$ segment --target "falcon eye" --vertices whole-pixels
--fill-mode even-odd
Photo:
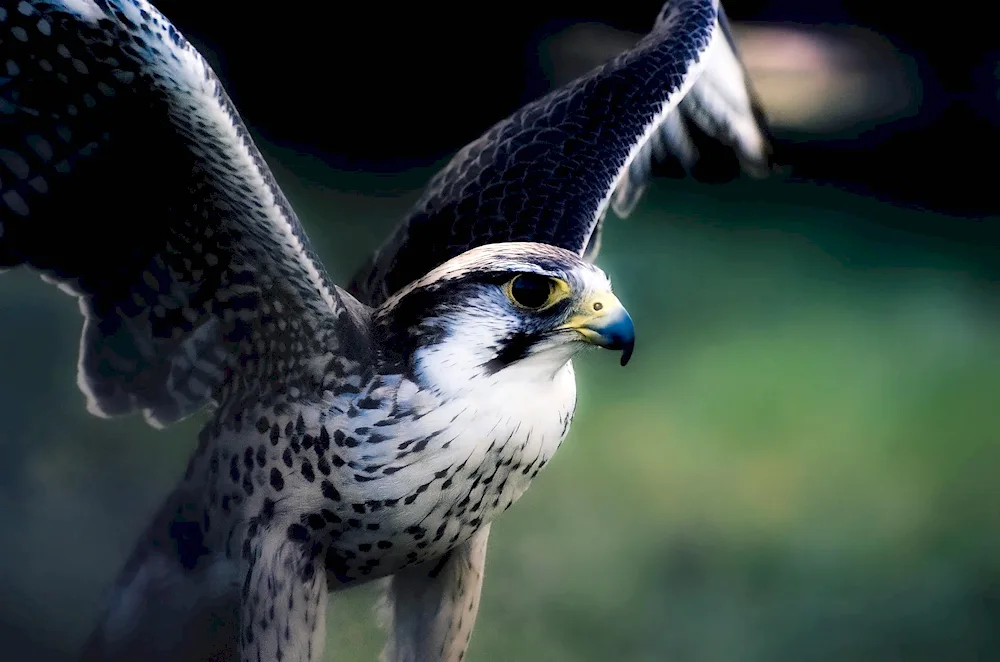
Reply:
[[[556,282],[551,278],[535,274],[526,273],[518,275],[510,281],[505,289],[509,298],[517,305],[530,310],[539,310],[551,302],[556,289]]]

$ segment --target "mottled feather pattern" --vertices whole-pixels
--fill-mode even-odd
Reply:
[[[615,191],[636,181],[626,170],[695,82],[712,43],[719,44],[716,1],[670,1],[651,35],[604,67],[507,118],[461,152],[429,186],[413,215],[355,282],[368,307],[332,284],[217,77],[179,32],[145,0],[0,0],[0,237],[0,268],[26,265],[78,298],[84,318],[78,379],[93,412],[108,415],[142,411],[151,423],[166,425],[211,404],[211,412],[183,478],[137,545],[85,650],[86,660],[168,662],[179,659],[316,660],[322,657],[327,592],[392,575],[392,630],[385,660],[462,660],[476,615],[490,522],[519,498],[565,440],[577,405],[572,357],[586,344],[569,321],[599,312],[597,295],[610,297],[609,279],[579,255],[594,256],[602,219]],[[540,309],[514,301],[510,279],[531,273],[566,287],[565,296]],[[734,62],[725,60],[716,95],[700,94],[699,107],[712,116],[730,100],[739,115],[742,96],[727,96]]]
[[[144,577],[151,549],[173,549],[186,577],[209,577],[222,565],[240,561],[248,570],[232,588],[232,601],[241,607],[239,639],[244,651],[260,652],[266,660],[297,651],[310,660],[321,650],[315,639],[327,590],[336,590],[410,569],[410,582],[442,563],[518,499],[553,456],[567,434],[576,403],[572,365],[566,362],[554,380],[507,381],[501,376],[460,374],[457,385],[464,391],[443,397],[403,374],[363,375],[359,386],[325,394],[315,407],[303,407],[301,402],[266,406],[250,402],[234,417],[220,410],[201,434],[199,446],[182,482],[145,538],[141,552],[119,577],[118,596],[102,619],[106,625],[130,618],[153,623],[163,602],[174,600],[173,579],[152,587]],[[452,611],[444,610],[440,646],[459,652],[466,647],[475,614],[459,613],[467,621],[451,623]],[[89,642],[96,660],[112,640],[119,648],[126,637],[104,625]],[[411,632],[403,619],[393,645],[403,651],[427,645],[423,632]],[[448,604],[465,606],[478,594],[480,577],[465,577],[465,571],[451,581],[467,581],[476,593],[448,596]],[[455,312],[447,295],[428,314],[437,317]],[[142,611],[124,615],[137,591],[144,596]],[[435,608],[418,602],[403,602],[411,610],[435,613]],[[466,328],[475,317],[470,315],[453,326]]]
[[[275,383],[307,390],[316,379],[311,361],[337,349],[333,320],[364,326],[362,310],[331,284],[222,86],[198,52],[150,4],[136,0],[75,0],[71,2],[12,1],[1,4],[7,36],[0,45],[0,61],[8,62],[0,93],[0,266],[30,265],[80,298],[86,321],[82,340],[79,378],[93,412],[110,416],[142,409],[151,423],[164,424],[184,417],[206,405]]]
[[[488,524],[460,548],[449,554],[438,564],[428,570],[405,570],[398,573],[388,591],[385,618],[390,640],[383,653],[382,662],[418,660],[462,660],[471,638],[480,600],[489,531]],[[428,575],[433,575],[435,581],[427,582]],[[436,607],[428,610],[428,604]]]
[[[598,248],[600,225],[614,193],[616,212],[627,213],[635,204],[649,176],[653,159],[676,154],[689,168],[698,158],[682,124],[705,95],[722,88],[736,100],[729,106],[711,104],[706,115],[719,124],[709,135],[736,153],[750,170],[766,159],[767,144],[761,116],[748,107],[753,94],[741,69],[705,81],[708,92],[693,95],[704,78],[707,51],[731,51],[735,48],[728,30],[719,30],[719,21],[726,22],[718,3],[710,0],[675,0],[666,4],[652,32],[631,49],[570,84],[526,105],[457,153],[446,167],[434,177],[409,215],[353,280],[349,291],[375,305],[414,278],[472,246],[499,241],[543,241],[594,258]],[[728,128],[738,119],[741,130],[735,133]],[[741,121],[746,113],[753,117],[750,126]],[[686,108],[680,113],[671,112],[678,103]]]

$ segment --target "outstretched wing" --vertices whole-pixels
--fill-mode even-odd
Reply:
[[[141,409],[152,424],[164,424],[180,419],[211,401],[218,403],[244,394],[257,398],[295,394],[318,379],[317,358],[362,349],[363,307],[331,283],[221,84],[203,58],[157,10],[144,0],[0,0],[0,145],[0,269],[26,264],[78,297],[85,320],[79,358],[79,383],[94,414],[115,415]],[[351,340],[350,347],[336,347],[337,338]]]
[[[705,65],[686,95],[682,97],[674,110],[665,114],[629,164],[611,199],[611,208],[620,217],[629,216],[649,181],[654,163],[672,161],[685,173],[709,172],[723,169],[733,160],[752,176],[763,177],[771,170],[771,137],[756,93],[751,86],[723,8],[717,3],[717,24],[712,39],[719,41],[707,52]],[[661,22],[670,8],[669,3],[660,18]]]
[[[718,0],[671,0],[664,6],[652,32],[631,49],[583,77],[523,107],[463,149],[436,175],[406,220],[355,277],[350,290],[372,305],[451,257],[480,244],[507,241],[535,241],[553,244],[589,257],[596,253],[598,228],[610,205],[620,216],[630,212],[647,182],[654,159],[671,155],[689,170],[699,161],[698,138],[706,136],[728,148],[752,174],[768,170],[771,150],[762,118]]]

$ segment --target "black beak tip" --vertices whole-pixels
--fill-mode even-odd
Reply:
[[[586,327],[591,333],[586,336],[588,341],[603,348],[613,350],[621,350],[620,364],[624,366],[629,362],[633,354],[635,339],[635,331],[631,318],[623,309],[620,314],[610,319],[601,320],[602,324]]]
[[[623,367],[627,365],[633,353],[634,347],[634,341],[628,343],[624,348],[623,346],[622,353],[620,363]]]
[[[607,347],[611,349],[620,350],[622,351],[620,363],[624,367],[631,359],[633,353],[635,341],[635,330],[631,319],[626,312],[623,319],[619,321],[610,328],[606,330],[606,337],[609,341]]]

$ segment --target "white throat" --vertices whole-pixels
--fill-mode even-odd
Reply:
[[[414,354],[414,368],[419,379],[438,396],[447,398],[469,397],[480,393],[487,398],[507,397],[509,402],[519,402],[525,397],[555,398],[554,402],[558,402],[566,381],[573,382],[573,393],[575,399],[575,385],[571,360],[585,345],[581,343],[563,342],[532,353],[501,368],[492,370],[487,367],[497,356],[497,349],[483,344],[480,336],[470,329],[464,329],[444,342],[420,349]]]

